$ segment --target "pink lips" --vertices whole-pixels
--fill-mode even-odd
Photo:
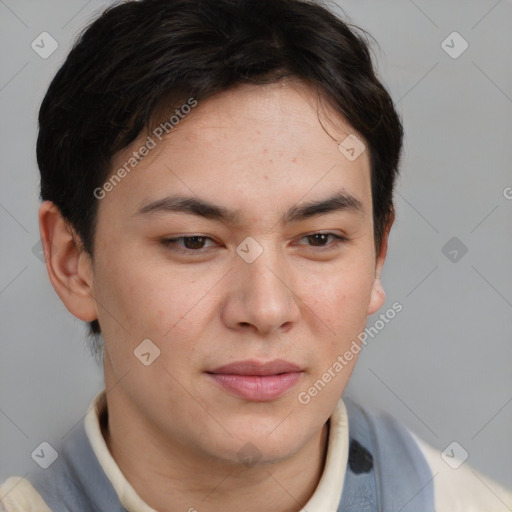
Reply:
[[[252,360],[229,363],[206,373],[226,390],[238,397],[254,401],[266,401],[274,399],[282,395],[299,381],[303,373],[300,367],[292,363],[282,360],[276,360],[264,363]]]

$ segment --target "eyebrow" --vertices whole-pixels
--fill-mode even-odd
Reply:
[[[159,213],[180,212],[195,215],[208,219],[223,222],[234,225],[240,224],[241,218],[240,212],[191,196],[168,196],[142,205],[134,215],[143,216]],[[363,214],[364,210],[362,202],[352,195],[344,192],[338,192],[330,197],[293,206],[279,219],[282,224],[298,222],[319,215],[323,215],[339,211],[346,211]]]

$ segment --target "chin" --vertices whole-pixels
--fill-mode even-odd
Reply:
[[[256,425],[254,421],[250,424],[239,424],[236,429],[228,430],[233,433],[233,438],[227,439],[223,437],[221,444],[217,444],[217,457],[232,464],[241,464],[248,467],[264,464],[273,464],[293,456],[306,443],[307,439],[303,428],[280,425],[281,419],[272,422],[266,421]]]
[[[287,459],[295,454],[299,450],[300,446],[271,443],[256,439],[246,438],[237,440],[224,450],[219,450],[219,453],[213,454],[217,460],[221,461],[230,465],[238,465],[250,468],[256,466],[271,465]],[[233,446],[238,446],[237,450],[233,451]]]

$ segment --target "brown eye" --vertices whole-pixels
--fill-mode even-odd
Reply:
[[[160,241],[163,245],[171,250],[178,252],[191,253],[195,252],[199,252],[209,247],[205,247],[205,243],[209,240],[214,241],[210,238],[205,236],[197,235],[191,236],[185,236],[167,239],[163,239]]]
[[[199,249],[203,248],[204,243],[206,239],[206,237],[198,236],[195,236],[191,237],[184,237],[184,246],[188,249]]]
[[[312,243],[313,246],[322,246],[326,245],[325,242],[327,242],[328,238],[330,235],[326,233],[316,233],[318,234],[308,235],[307,237]]]
[[[332,233],[316,233],[304,236],[302,239],[307,239],[310,243],[307,245],[321,249],[329,249],[334,248],[341,243],[348,241],[348,239],[339,235]],[[329,237],[333,237],[335,241],[328,243]]]

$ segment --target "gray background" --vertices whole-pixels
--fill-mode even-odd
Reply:
[[[512,345],[512,201],[503,194],[512,186],[512,68],[512,2],[508,0],[415,0],[351,0],[339,2],[352,22],[368,30],[380,44],[373,45],[380,73],[397,103],[406,129],[405,151],[397,194],[397,216],[383,278],[388,297],[381,313],[398,300],[404,309],[370,341],[363,352],[346,394],[368,405],[386,409],[440,451],[455,440],[469,452],[469,464],[512,488]],[[50,81],[67,54],[72,40],[96,10],[109,2],[76,0],[0,0],[0,136],[2,185],[0,191],[1,251],[0,280],[1,327],[0,388],[0,481],[12,475],[27,475],[36,465],[29,455],[43,440],[55,445],[81,420],[92,397],[103,387],[102,373],[88,350],[84,324],[69,314],[50,285],[44,264],[31,252],[40,239],[37,220],[39,177],[35,159],[38,107]],[[48,31],[60,46],[45,60],[32,50],[31,42],[43,31]],[[455,30],[470,44],[459,58],[449,57],[440,44]],[[447,40],[453,51],[461,50],[460,40]],[[454,236],[459,247],[442,248]],[[368,320],[369,327],[378,318],[378,314]],[[462,256],[461,243],[469,250]]]

